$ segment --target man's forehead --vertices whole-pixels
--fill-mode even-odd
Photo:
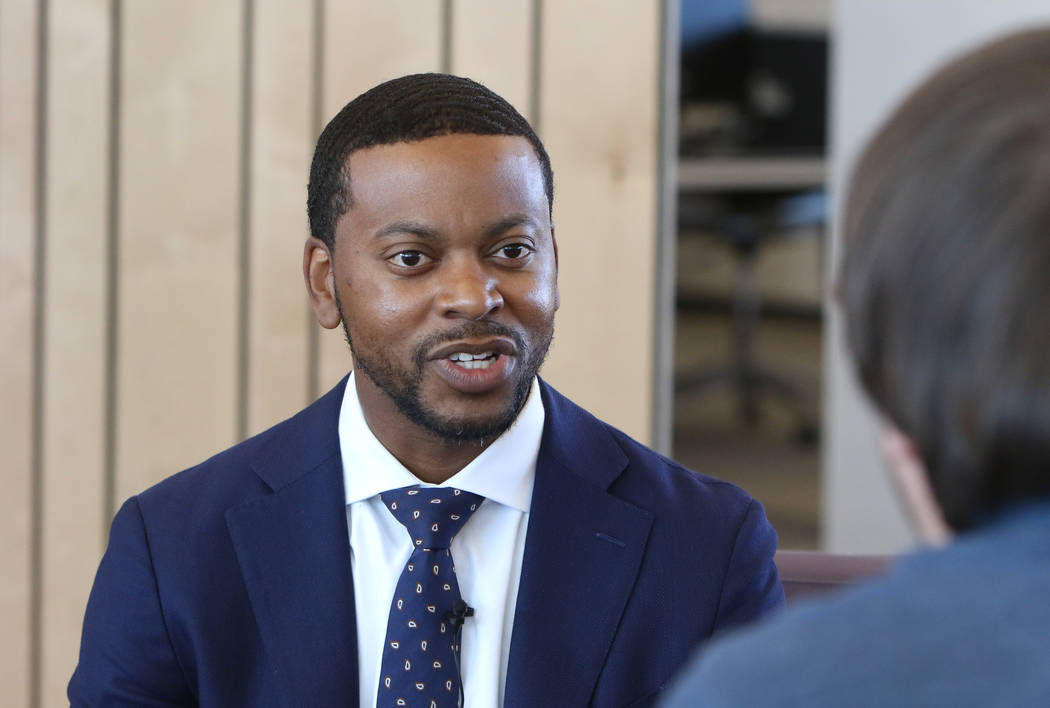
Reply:
[[[372,146],[356,151],[349,156],[345,172],[351,207],[362,197],[386,202],[397,193],[406,196],[440,191],[463,190],[476,190],[478,197],[501,190],[506,195],[516,193],[523,198],[535,199],[547,207],[544,175],[538,159],[527,139],[519,136],[461,134],[450,134],[414,141]]]
[[[479,154],[498,152],[533,159],[539,168],[539,160],[530,142],[523,136],[498,134],[492,135],[469,133],[447,133],[428,137],[417,140],[388,142],[371,145],[354,150],[347,156],[347,165],[352,168],[354,163],[377,160],[430,160],[442,158],[448,159],[463,156],[473,157]]]
[[[549,223],[549,209],[542,170],[529,141],[521,136],[453,134],[413,141],[371,146],[350,154],[346,172],[349,201],[346,218],[365,229],[379,228],[384,224],[409,220],[438,222],[468,217],[476,225],[508,218],[512,215],[525,215],[542,228]]]

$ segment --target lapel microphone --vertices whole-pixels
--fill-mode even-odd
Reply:
[[[454,604],[452,609],[445,613],[445,619],[450,623],[460,629],[465,622],[466,618],[474,616],[475,612],[474,608],[470,607],[463,599],[458,599]]]
[[[453,655],[457,671],[462,676],[460,661],[460,656],[462,631],[466,618],[474,616],[475,612],[474,608],[470,607],[461,597],[454,604],[452,608],[445,613],[445,620],[454,626],[455,648]],[[463,706],[464,700],[463,687],[461,681],[458,702],[458,706]]]

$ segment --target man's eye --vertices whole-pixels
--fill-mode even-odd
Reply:
[[[530,249],[525,244],[510,244],[500,248],[499,251],[500,255],[505,258],[515,260],[526,257],[530,253]]]
[[[410,268],[417,267],[424,264],[429,261],[429,258],[421,252],[412,250],[407,250],[396,253],[388,259],[396,265]]]

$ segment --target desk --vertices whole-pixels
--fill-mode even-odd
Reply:
[[[719,192],[742,191],[803,191],[824,186],[827,179],[827,163],[824,157],[747,157],[743,158],[691,158],[679,160],[677,182],[679,191],[706,191]]]

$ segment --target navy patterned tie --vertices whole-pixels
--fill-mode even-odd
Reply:
[[[483,497],[453,488],[424,488],[417,485],[381,493],[381,499],[397,520],[405,526],[412,540],[413,551],[397,583],[389,615],[376,706],[419,706],[425,708],[442,708],[461,705],[462,694],[459,666],[460,633],[463,617],[473,613],[462,600],[449,547],[456,534],[483,501]]]

